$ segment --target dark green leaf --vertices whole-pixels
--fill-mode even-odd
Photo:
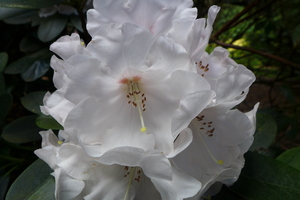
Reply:
[[[4,19],[4,23],[5,22],[9,24],[24,24],[29,23],[32,19],[32,18],[38,14],[37,11],[29,11],[31,12],[27,12],[13,17]]]
[[[20,15],[27,12],[29,12],[31,11],[27,9],[23,9],[9,8],[4,8],[0,7],[0,20],[2,20],[8,18],[9,18]]]
[[[34,92],[30,93],[25,96],[21,98],[21,102],[24,107],[30,111],[36,114],[42,114],[42,112],[40,110],[40,106],[43,105],[43,99],[46,93],[47,92],[41,91],[37,91],[39,92]]]
[[[49,60],[37,60],[33,62],[32,65],[29,65],[25,67],[24,66],[21,73],[21,77],[22,77],[24,81],[28,82],[33,81],[39,78],[45,74],[48,70],[50,67],[50,65]]]
[[[253,151],[257,150],[261,148],[268,148],[274,140],[276,136],[277,128],[276,122],[275,121],[271,115],[266,114],[262,113],[258,113],[257,116],[257,126],[256,131],[254,135],[254,141],[251,147],[250,148],[251,151]]]
[[[35,141],[41,138],[39,134],[39,132],[43,130],[37,126],[35,122],[37,117],[36,115],[32,115],[30,116],[26,116],[18,119],[14,121],[7,125],[3,131],[2,136],[6,141],[13,143],[25,143]]]
[[[75,15],[71,15],[70,18],[72,23],[77,30],[83,32],[82,25],[81,21],[79,16]]]
[[[4,120],[4,119],[8,113],[11,108],[13,103],[13,99],[12,95],[8,93],[3,93],[5,94],[0,94],[0,121]]]
[[[6,192],[7,189],[9,184],[10,176],[9,174],[2,173],[5,171],[2,171],[4,170],[0,171],[0,187],[1,185],[0,190],[0,199],[4,199]]]
[[[20,8],[25,8],[34,9],[46,7],[53,6],[53,5],[61,3],[67,1],[65,0],[50,0],[52,1],[46,0],[1,0],[0,3],[0,7]]]
[[[242,200],[244,199],[237,194],[230,190],[224,185],[219,193],[214,196],[212,196],[211,200]]]
[[[8,54],[5,52],[1,52],[0,55],[0,73],[3,71],[7,63],[8,59]]]
[[[40,40],[44,42],[48,42],[54,39],[62,32],[66,25],[68,21],[68,16],[56,14],[56,15],[51,16],[46,18],[42,20],[40,25],[38,29],[38,36]]]
[[[295,29],[293,33],[293,37],[292,37],[294,45],[300,44],[300,25],[298,25]]]
[[[18,60],[12,63],[5,68],[4,73],[9,74],[18,74],[22,72],[23,70],[23,68],[29,68],[35,61],[50,58],[50,56],[53,54],[47,49],[43,49],[39,51],[29,55],[25,56]]]
[[[286,151],[279,156],[277,157],[277,161],[278,160],[287,164],[299,170],[300,170],[300,147],[297,147]]]
[[[37,200],[55,200],[54,194],[55,186],[54,178],[50,174],[52,170],[43,160],[38,159],[23,172],[16,180],[12,185],[8,192],[7,197],[6,195],[6,200],[22,200],[26,199]]]
[[[228,188],[238,194],[248,199],[253,200],[281,200],[285,199],[292,200],[297,200],[300,195],[300,171],[295,169],[291,167],[286,164],[269,157],[253,152],[248,152],[245,156],[246,164],[237,182],[232,186]]]
[[[4,93],[5,91],[5,82],[4,77],[2,73],[0,73],[0,94]]]
[[[39,40],[34,38],[31,36],[27,36],[25,37],[21,40],[21,41],[19,45],[20,51],[27,53],[31,53],[39,50],[42,48],[42,44]]]
[[[63,128],[52,116],[48,115],[40,115],[36,120],[36,122],[37,126],[38,126],[44,129],[61,130],[63,130]]]

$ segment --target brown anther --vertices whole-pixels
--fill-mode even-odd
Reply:
[[[145,108],[141,111],[145,111],[147,109]]]
[[[130,102],[132,101],[128,101],[128,104],[132,103]]]

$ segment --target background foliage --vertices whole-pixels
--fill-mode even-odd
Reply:
[[[215,46],[222,46],[229,49],[232,58],[238,63],[245,65],[256,74],[257,79],[252,87],[246,101],[237,107],[244,111],[249,111],[256,102],[261,102],[257,118],[257,130],[255,134],[255,140],[249,152],[245,155],[246,164],[238,181],[231,187],[223,186],[221,192],[215,196],[211,197],[212,200],[240,200],[244,199],[259,200],[289,200],[298,199],[300,192],[300,135],[299,131],[300,45],[300,0],[195,0],[195,5],[198,9],[198,17],[205,17],[208,9],[213,4],[221,6],[221,10],[214,25],[214,30],[207,50],[211,51]],[[54,181],[49,174],[51,171],[47,165],[39,160],[33,153],[35,149],[40,148],[41,138],[38,134],[39,130],[50,129],[58,130],[62,128],[53,118],[43,115],[39,109],[46,91],[55,91],[52,81],[53,71],[50,67],[49,61],[52,54],[49,50],[49,45],[62,35],[69,35],[76,30],[87,43],[90,38],[84,26],[85,16],[83,12],[85,0],[57,0],[53,1],[43,0],[0,0],[0,76],[0,128],[1,132],[0,143],[0,199],[14,200],[23,199],[53,199]],[[39,8],[50,6],[59,3],[71,5],[77,9],[78,14],[64,15],[58,13],[46,18],[39,17]]]

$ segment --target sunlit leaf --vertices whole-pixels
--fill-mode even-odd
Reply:
[[[21,102],[24,107],[28,110],[36,114],[42,114],[42,112],[40,110],[40,106],[43,105],[43,99],[45,95],[46,92],[42,91],[37,91],[39,92],[33,92],[28,94],[21,98]]]
[[[50,67],[50,65],[49,60],[37,60],[33,62],[32,65],[29,65],[25,67],[24,66],[21,73],[21,77],[22,77],[24,81],[28,82],[33,81],[39,78],[45,74],[48,70]]]
[[[47,49],[43,49],[39,51],[29,55],[25,56],[18,60],[12,63],[5,68],[4,73],[9,74],[18,74],[22,72],[23,70],[23,68],[29,68],[35,61],[50,58],[50,56],[53,54]]]
[[[0,55],[0,73],[3,71],[7,63],[8,59],[8,54],[5,52],[1,52]]]
[[[1,0],[0,3],[0,7],[4,7],[19,8],[27,8],[34,9],[52,6],[56,4],[57,4],[67,1],[65,0],[50,0],[52,1],[46,0]]]
[[[11,94],[9,93],[2,93],[4,94],[0,94],[0,121],[4,119],[8,113],[12,106],[13,102],[13,98]]]
[[[42,129],[36,125],[35,120],[36,122],[37,115],[32,115],[30,116],[26,116],[18,119],[12,122],[5,127],[2,133],[2,137],[7,141],[13,143],[25,143],[35,141],[39,139],[41,139],[41,137],[38,133],[43,130],[44,129]]]
[[[54,194],[55,186],[54,178],[50,174],[52,170],[46,163],[39,159],[38,159],[23,172],[16,180],[12,185],[7,193],[6,200],[21,200],[28,199],[35,200],[55,200]]]
[[[232,186],[228,188],[238,194],[250,200],[281,200],[285,199],[292,200],[298,200],[300,195],[300,171],[291,167],[288,165],[270,157],[265,156],[254,152],[248,152],[245,156],[246,163],[244,168],[237,182]]]
[[[300,147],[296,147],[286,151],[279,156],[277,157],[277,161],[278,160],[287,164],[299,170],[300,170]]]
[[[38,36],[40,40],[44,42],[48,42],[54,39],[62,32],[66,25],[68,21],[68,16],[56,14],[56,15],[51,16],[46,18],[42,20],[40,25],[38,29]]]
[[[41,128],[46,129],[59,130],[63,130],[63,128],[52,116],[48,115],[40,115],[36,120],[36,124]]]
[[[251,151],[257,150],[261,148],[268,148],[274,140],[276,136],[277,130],[277,126],[275,121],[271,115],[266,114],[262,113],[258,113],[257,116],[257,126],[256,131],[254,135],[254,141],[251,147],[250,148]]]

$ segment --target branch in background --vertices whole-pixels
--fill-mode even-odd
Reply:
[[[231,28],[237,25],[246,20],[247,20],[257,14],[263,10],[267,7],[270,7],[270,4],[274,3],[274,2],[278,0],[272,0],[268,2],[260,8],[254,12],[243,18],[237,21],[232,23],[230,27]]]
[[[232,48],[246,51],[254,53],[271,59],[278,61],[282,63],[290,66],[299,70],[300,70],[300,65],[285,59],[281,57],[270,54],[259,50],[253,49],[248,47],[244,47],[231,44],[225,43],[215,39],[211,39],[210,42],[221,46],[227,48]]]
[[[220,29],[211,37],[214,38],[218,38],[219,36],[220,35],[231,27],[232,24],[234,23],[246,13],[256,5],[260,2],[256,0],[254,1],[246,7],[239,13],[229,21]]]

